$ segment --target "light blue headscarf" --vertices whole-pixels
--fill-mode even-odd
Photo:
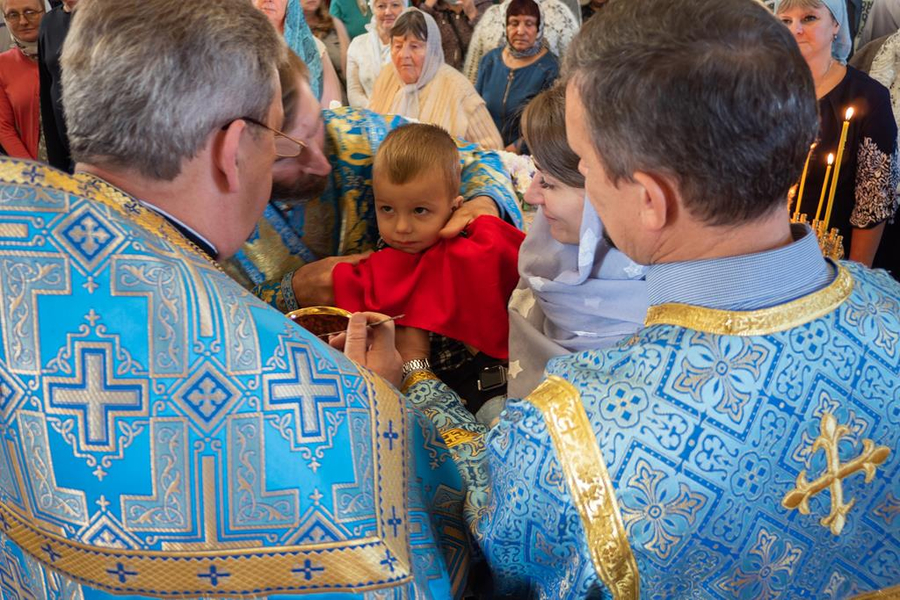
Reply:
[[[299,0],[289,0],[286,11],[284,34],[285,40],[289,48],[295,52],[305,63],[309,71],[312,91],[317,99],[321,99],[323,87],[323,64],[313,35],[305,19]]]
[[[584,204],[579,244],[563,244],[553,238],[542,208],[538,210],[533,223],[520,249],[519,264],[520,282],[510,301],[510,340],[509,397],[523,398],[541,382],[546,362],[552,357],[580,351],[607,348],[634,333],[643,323],[649,303],[644,276],[646,268],[636,264],[621,252],[611,247],[604,237],[602,222],[590,202],[585,200]]]
[[[847,11],[846,0],[820,0],[829,10],[832,16],[839,26],[839,31],[832,45],[832,55],[835,59],[845,65],[852,49],[852,41],[850,31],[849,17]],[[774,5],[774,11],[776,16],[784,0],[775,0]]]

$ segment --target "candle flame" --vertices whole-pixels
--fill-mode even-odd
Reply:
[[[849,121],[852,117],[854,113],[854,109],[851,107],[849,107],[846,112],[845,115],[845,120]]]
[[[833,165],[835,159],[834,154],[830,153],[829,153],[827,159],[828,166],[829,165]]]

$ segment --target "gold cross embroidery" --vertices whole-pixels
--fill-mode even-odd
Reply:
[[[790,510],[796,508],[804,515],[810,514],[809,499],[825,489],[830,487],[831,503],[831,513],[819,521],[822,525],[830,528],[833,535],[838,536],[846,523],[846,516],[855,503],[855,499],[847,503],[843,503],[843,493],[842,480],[858,471],[865,472],[865,482],[870,483],[875,477],[877,466],[883,463],[890,454],[890,448],[883,446],[876,447],[872,439],[863,439],[863,453],[847,463],[841,463],[838,448],[839,441],[851,431],[846,425],[838,425],[834,416],[826,412],[822,417],[819,437],[813,442],[811,455],[821,449],[825,451],[827,464],[825,472],[817,479],[811,482],[807,480],[805,470],[801,471],[796,480],[796,487],[785,495],[781,505]]]

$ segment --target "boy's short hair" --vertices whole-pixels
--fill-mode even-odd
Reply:
[[[386,176],[391,183],[398,185],[406,183],[423,174],[441,172],[449,195],[458,197],[461,183],[461,169],[459,153],[454,139],[443,129],[437,126],[428,124],[407,124],[390,131],[381,144],[374,159],[373,176]]]

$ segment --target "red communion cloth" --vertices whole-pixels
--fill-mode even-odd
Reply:
[[[398,324],[422,329],[463,342],[490,356],[507,360],[509,325],[507,307],[510,296],[518,281],[518,252],[525,234],[497,217],[481,216],[467,226],[468,236],[443,240],[421,253],[411,254],[390,248],[379,251],[357,265],[339,264],[333,269],[334,291],[337,306],[352,312],[373,311],[392,316],[405,314]]]

